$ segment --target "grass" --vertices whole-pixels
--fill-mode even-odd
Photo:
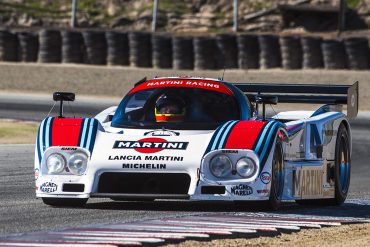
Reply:
[[[12,120],[0,120],[0,144],[31,144],[35,142],[36,135],[38,130],[38,123],[28,122],[23,122]]]

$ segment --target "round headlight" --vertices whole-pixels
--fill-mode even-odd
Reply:
[[[86,154],[82,153],[76,153],[70,156],[68,163],[68,167],[71,173],[75,174],[76,175],[81,175],[86,171],[87,165],[87,160],[88,158]]]
[[[61,173],[64,170],[66,162],[64,156],[60,154],[56,153],[52,153],[54,154],[49,155],[46,161],[46,166],[49,174],[57,174]]]
[[[220,177],[218,178],[224,177],[230,174],[232,170],[232,164],[229,158],[225,155],[217,155],[211,159],[210,164],[210,170],[212,174],[216,177]]]
[[[238,174],[243,177],[246,178],[248,178],[254,175],[256,171],[256,165],[254,161],[252,159],[248,158],[243,158],[239,159],[236,165],[236,169]]]

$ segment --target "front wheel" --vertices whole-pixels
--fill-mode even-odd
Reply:
[[[270,194],[269,200],[266,205],[268,209],[270,209],[274,210],[278,209],[281,203],[281,199],[283,194],[284,182],[284,160],[283,149],[281,140],[277,138],[274,151],[272,163],[272,176]]]
[[[81,207],[85,205],[88,200],[88,198],[51,198],[45,197],[43,198],[42,199],[44,204],[57,207]]]

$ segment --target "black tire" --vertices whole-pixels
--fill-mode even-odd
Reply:
[[[283,194],[284,182],[284,160],[283,149],[281,140],[278,137],[276,142],[273,156],[272,165],[272,174],[270,194],[269,200],[267,203],[266,208],[272,210],[277,210],[279,207],[281,203],[281,199]]]
[[[88,200],[88,198],[81,198],[83,199],[77,198],[44,198],[46,197],[42,198],[44,204],[51,206],[60,207],[83,207],[86,203]]]
[[[296,200],[297,203],[301,205],[328,205],[326,206],[334,205],[338,206],[342,204],[345,200],[348,194],[350,182],[351,161],[350,152],[350,144],[348,132],[344,124],[340,124],[339,128],[336,141],[335,152],[335,165],[334,170],[335,192],[335,198],[331,199],[302,200]]]
[[[332,204],[336,205],[340,205],[344,202],[347,197],[350,183],[351,164],[350,149],[350,142],[348,132],[344,124],[341,124],[338,131],[336,143],[335,154],[335,197]]]

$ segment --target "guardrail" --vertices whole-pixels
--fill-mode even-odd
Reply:
[[[233,34],[201,35],[188,36],[184,35],[164,33],[134,32],[127,32],[112,30],[103,31],[86,29],[78,30],[65,30],[44,29],[37,31],[16,31],[0,30],[0,61],[24,62],[59,63],[79,63],[101,65],[110,65],[129,66],[151,68],[171,68],[183,70],[195,69],[199,70],[208,69],[212,70],[225,68],[230,69],[268,69],[272,68],[295,69],[315,69],[319,68],[332,69],[346,69],[363,70],[370,69],[369,43],[367,37],[356,37],[329,39],[316,36],[287,35],[246,33]]]

